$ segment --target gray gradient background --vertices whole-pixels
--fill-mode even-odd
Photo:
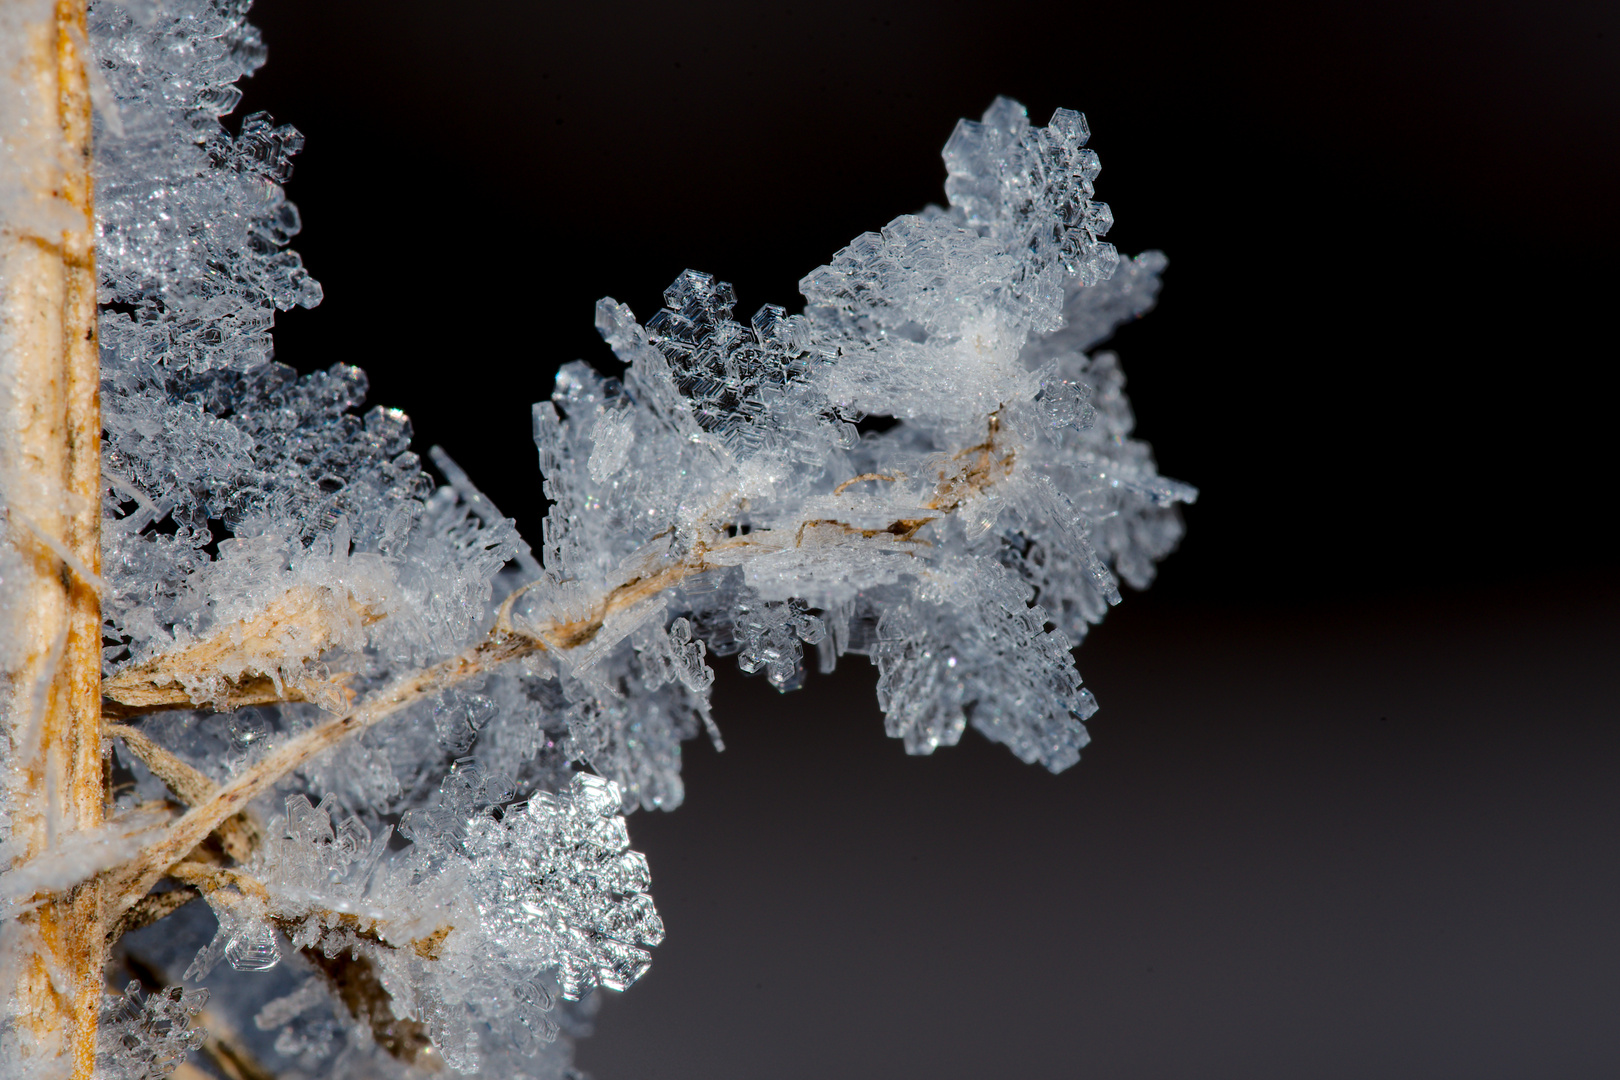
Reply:
[[[942,196],[938,151],[955,121],[1010,93],[1040,122],[1059,104],[1088,112],[1122,251],[1161,247],[1172,257],[1159,310],[1118,337],[1138,414],[1165,471],[1202,487],[1187,539],[1149,595],[1128,597],[1078,653],[1102,706],[1082,765],[1054,778],[979,740],[917,760],[883,737],[869,667],[858,658],[788,697],[722,663],[715,708],[731,749],[690,748],[686,807],[630,821],[670,933],[642,984],[606,1004],[579,1059],[600,1080],[663,1077],[1514,1078],[1619,1076],[1620,735],[1615,728],[1620,564],[1611,532],[1615,262],[1620,182],[1620,9],[1609,3],[1058,4],[996,3],[763,5],[259,0],[271,58],[239,112],[268,108],[310,137],[290,189],[308,225],[297,246],[328,291],[322,308],[281,319],[279,357],[305,370],[343,360],[368,369],[375,399],[410,411],[423,443],[442,442],[532,538],[544,513],[527,415],[561,361],[613,362],[590,326],[593,300],[608,293],[650,316],[666,283],[688,265],[736,282],[742,310],[797,301],[795,281],[859,232]]]

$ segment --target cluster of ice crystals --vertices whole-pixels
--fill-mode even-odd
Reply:
[[[263,114],[229,120],[241,94],[235,83],[265,59],[244,0],[94,1],[88,19],[97,76],[96,176],[103,427],[103,566],[108,675],[155,663],[196,702],[230,709],[232,688],[263,676],[294,701],[212,720],[178,712],[145,720],[146,732],[217,781],[261,758],[275,742],[305,729],[391,677],[460,651],[487,629],[496,592],[542,573],[526,544],[448,456],[435,449],[436,483],[413,448],[411,422],[402,412],[368,404],[365,373],[346,364],[303,376],[271,359],[275,312],[318,304],[322,291],[287,245],[301,224],[283,189],[303,136]],[[190,979],[300,967],[356,963],[397,995],[398,1023],[419,1023],[448,1061],[466,1072],[481,1058],[511,1076],[560,1076],[568,1067],[566,1045],[550,1048],[559,1023],[543,1013],[566,968],[573,987],[628,983],[633,965],[623,957],[587,978],[577,945],[552,955],[532,950],[489,996],[477,990],[499,948],[465,890],[472,860],[464,850],[452,860],[426,841],[390,855],[388,817],[447,803],[439,782],[461,754],[506,762],[531,794],[568,789],[571,764],[559,749],[568,705],[545,680],[521,673],[447,692],[286,779],[287,804],[250,866],[265,888],[223,886],[206,893],[218,930],[186,970]],[[367,1003],[347,1000],[329,982],[338,1025],[360,1025],[330,1070],[385,1068],[408,1039],[365,1029]],[[436,961],[410,944],[423,919],[454,910],[456,931]],[[338,1044],[314,1029],[283,1040],[301,1068],[312,1068]],[[692,678],[689,637],[663,661],[681,695]],[[141,1076],[143,1053],[131,1043],[107,1051]],[[167,794],[137,763],[138,798]],[[168,663],[206,645],[207,667]],[[78,864],[66,847],[35,870]],[[554,922],[568,928],[590,914],[583,908]]]
[[[665,933],[647,891],[650,881],[646,858],[631,850],[616,788],[600,777],[577,773],[566,791],[555,795],[542,793],[509,810],[498,822],[486,815],[472,819],[461,847],[471,866],[471,880],[488,932],[509,957],[525,957],[541,964],[555,962],[562,995],[575,999],[599,985],[622,991],[643,974],[651,962],[645,947],[658,945]]]
[[[694,694],[678,681],[657,682],[671,672],[658,666],[659,657],[638,649],[617,685],[605,689],[577,683],[570,686],[575,700],[569,710],[568,752],[620,786],[626,812],[638,806],[649,809],[673,809],[684,799],[684,785],[681,779],[681,742],[699,733],[701,718],[707,715],[707,683]]]
[[[98,1027],[97,1077],[101,1080],[159,1080],[170,1075],[184,1060],[187,1053],[200,1047],[208,1036],[204,1029],[192,1025],[210,996],[206,989],[188,990],[176,985],[144,995],[139,982],[131,981],[121,996],[107,995]]]
[[[101,0],[90,7],[90,33],[108,96],[98,104],[97,156],[98,270],[102,279],[102,303],[116,305],[101,322],[102,344],[117,355],[154,359],[171,370],[251,369],[270,359],[273,311],[318,304],[322,292],[285,244],[299,229],[299,216],[278,185],[287,178],[303,137],[260,113],[245,119],[235,138],[219,122],[242,98],[234,82],[262,65],[265,53],[256,29],[246,22],[247,3],[174,0],[143,19],[133,7]]]
[[[1066,285],[1093,286],[1112,274],[1119,257],[1112,246],[1098,239],[1112,227],[1113,215],[1107,204],[1092,200],[1100,165],[1097,153],[1086,147],[1091,131],[1084,115],[1070,109],[1056,109],[1046,129],[1030,127],[1021,104],[999,97],[979,123],[960,121],[943,153],[948,173],[946,188],[953,210],[975,230],[1020,253],[1012,276],[1013,290],[1032,306],[1044,310],[1061,301]],[[1055,328],[1048,315],[1035,321],[1037,331]]]
[[[304,377],[270,360],[274,312],[319,303],[321,291],[286,243],[299,231],[298,213],[281,191],[303,137],[260,113],[244,118],[233,135],[221,121],[242,96],[234,82],[263,63],[264,50],[240,0],[173,0],[154,12],[104,1],[91,5],[89,28],[107,93],[98,110],[96,177],[102,344],[105,499],[104,575],[113,588],[104,602],[113,670],[229,627],[297,586],[336,583],[366,611],[365,631],[336,634],[313,649],[377,650],[384,665],[444,654],[462,646],[482,614],[491,578],[521,545],[509,523],[471,515],[454,489],[439,491],[409,448],[412,426],[402,413],[376,406],[363,414],[365,373],[345,365]],[[296,650],[283,659],[293,669],[313,658]]]
[[[1129,437],[1133,422],[1114,355],[1086,351],[1153,305],[1165,259],[1156,251],[1123,261],[1106,241],[1112,211],[1092,199],[1099,166],[1083,116],[1060,109],[1047,127],[1032,126],[1018,103],[998,98],[980,122],[961,122],[945,148],[950,206],[900,218],[859,238],[800,283],[809,305],[801,316],[767,304],[746,326],[734,320],[735,289],[694,270],[681,274],[645,326],[611,298],[598,305],[598,327],[628,370],[615,380],[576,363],[562,369],[552,401],[535,407],[535,433],[552,508],[545,524],[545,585],[530,597],[535,617],[567,622],[589,611],[586,599],[678,564],[703,568],[682,578],[661,609],[607,619],[580,672],[558,684],[576,703],[571,741],[596,768],[636,789],[650,770],[674,793],[678,725],[653,720],[643,646],[631,635],[638,617],[661,625],[672,609],[714,655],[731,655],[784,690],[801,684],[803,644],[817,644],[826,668],[843,652],[866,654],[880,668],[879,695],[890,732],[916,754],[954,743],[969,724],[1023,758],[1059,771],[1077,761],[1095,701],[1081,685],[1069,650],[1119,597],[1119,578],[1141,588],[1181,534],[1175,504],[1193,499],[1193,488],[1159,477],[1147,445]],[[854,424],[876,414],[899,422],[861,437]]]
[[[801,642],[816,645],[826,636],[821,618],[807,613],[802,602],[795,600],[771,602],[745,597],[733,608],[732,617],[736,632],[740,637],[739,666],[746,672],[752,673],[764,668],[772,685],[784,690],[796,687],[803,675]]]
[[[399,831],[414,842],[403,853],[388,859],[389,831],[375,835],[352,816],[336,823],[337,806],[329,796],[316,806],[303,795],[290,796],[249,868],[267,891],[260,914],[280,928],[293,949],[328,960],[322,969],[336,981],[363,964],[390,994],[391,1022],[420,1022],[453,1069],[485,1069],[513,1049],[554,1040],[553,996],[576,1000],[599,986],[622,991],[644,973],[664,930],[648,893],[649,875],[645,857],[629,849],[619,790],[602,778],[576,772],[562,790],[514,803],[511,782],[465,761],[445,779],[435,802],[405,813]],[[272,1029],[300,1014],[313,1002],[299,998],[268,1003],[255,1020],[262,1030]]]
[[[809,360],[802,347],[803,318],[788,318],[784,309],[769,304],[759,310],[746,328],[731,318],[736,299],[731,285],[689,269],[663,294],[667,306],[646,323],[648,339],[667,362],[672,381],[699,428],[716,436],[732,453],[744,458],[786,433],[784,422],[794,411],[787,401],[795,386],[804,384]]]

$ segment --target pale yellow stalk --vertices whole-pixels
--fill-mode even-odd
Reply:
[[[25,197],[8,200],[0,231],[0,493],[4,503],[5,537],[23,563],[11,639],[18,642],[0,687],[8,746],[3,781],[12,825],[14,853],[19,863],[58,845],[68,834],[101,826],[104,806],[100,671],[100,428],[90,100],[84,0],[35,3],[0,0],[9,5],[3,92],[8,95],[4,138],[26,158],[6,163]],[[17,1048],[37,1058],[36,1076],[65,1072],[77,1080],[91,1080],[105,951],[98,885],[92,880],[53,897],[18,919],[9,934],[20,947],[9,1006],[32,1042]]]

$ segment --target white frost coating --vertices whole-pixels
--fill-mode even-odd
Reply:
[[[70,886],[122,861],[133,848],[149,840],[168,815],[136,812],[93,830],[81,830],[70,833],[53,848],[23,863],[12,865],[0,875],[0,917],[11,917],[28,904],[31,897]],[[13,857],[8,843],[0,843],[0,864],[10,864]]]
[[[24,585],[24,576],[28,571],[26,564],[14,547],[8,533],[8,524],[0,520],[0,627],[5,629],[0,634],[0,671],[14,671],[25,658],[26,651],[21,635],[10,631],[25,616],[27,595]]]
[[[453,487],[435,491],[410,443],[411,425],[403,413],[378,407],[356,416],[367,389],[363,372],[343,365],[304,378],[269,360],[274,311],[319,303],[321,291],[286,245],[301,224],[281,188],[303,136],[256,113],[232,136],[219,121],[241,98],[234,81],[263,62],[263,48],[241,5],[176,0],[145,24],[118,4],[93,4],[90,30],[124,134],[97,129],[97,194],[102,315],[105,508],[104,568],[115,595],[106,598],[109,673],[215,634],[299,584],[344,582],[377,615],[360,638],[344,637],[345,667],[366,674],[455,652],[479,629],[493,577],[522,544],[507,519],[486,520]]]
[[[63,170],[62,141],[54,124],[56,103],[42,98],[42,88],[34,76],[38,56],[50,54],[55,46],[47,32],[52,26],[53,0],[22,0],[0,4],[0,415],[17,415],[15,393],[18,357],[17,310],[24,298],[22,279],[33,269],[26,252],[32,238],[60,238],[63,230],[82,222],[82,215],[67,202],[51,194]],[[29,504],[35,492],[15,490],[28,479],[11,466],[19,457],[15,433],[0,424],[0,677],[18,669],[27,656],[24,626],[28,616],[28,566],[14,546],[27,535],[27,527],[13,517],[12,503]]]
[[[621,408],[605,412],[599,416],[588,468],[592,481],[601,485],[622,469],[628,460],[635,436],[633,415],[629,409]]]
[[[302,136],[262,114],[223,124],[264,53],[241,0],[97,1],[89,14],[98,67],[96,168],[104,385],[103,589],[108,685],[172,688],[227,717],[173,708],[140,718],[141,732],[191,768],[190,790],[227,779],[394,680],[519,628],[549,646],[415,699],[375,727],[298,766],[259,807],[272,821],[174,872],[207,897],[178,911],[194,943],[160,925],[125,936],[122,947],[149,967],[225,986],[215,1002],[273,1073],[314,1077],[415,1075],[441,1068],[518,1080],[568,1076],[570,1039],[586,1030],[593,988],[625,989],[642,974],[663,932],[622,815],[682,803],[681,743],[709,729],[714,656],[730,656],[783,691],[802,685],[807,647],[827,671],[848,652],[874,662],[887,731],[915,754],[956,743],[969,727],[1056,772],[1077,762],[1095,706],[1069,651],[1129,585],[1143,587],[1182,533],[1176,506],[1197,493],[1158,474],[1148,446],[1137,440],[1116,356],[1090,350],[1154,305],[1166,259],[1155,251],[1122,260],[1104,239],[1113,213],[1093,197],[1099,166],[1083,116],[1063,109],[1041,128],[1006,98],[955,131],[944,151],[949,202],[862,235],[802,281],[803,313],[768,304],[739,322],[732,285],[686,271],[645,324],[611,298],[597,305],[597,327],[627,369],[621,380],[571,362],[533,415],[548,513],[537,554],[444,451],[431,452],[442,486],[423,469],[404,413],[366,404],[365,373],[345,365],[304,377],[270,360],[274,312],[320,301],[320,289],[286,245],[301,225],[282,189]],[[120,822],[0,877],[10,910],[110,865],[138,844],[128,812],[169,795],[159,774],[115,739],[110,773]],[[110,1001],[101,1046],[104,1077],[156,1077],[196,1042],[198,999],[174,989]],[[55,210],[0,189],[6,220],[50,229]],[[47,0],[0,4],[0,66],[14,61],[6,20]],[[15,561],[0,544],[0,613],[20,618],[7,583]]]

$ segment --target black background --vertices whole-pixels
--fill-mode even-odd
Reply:
[[[374,399],[409,411],[422,444],[442,443],[534,541],[544,512],[527,411],[566,360],[614,364],[591,327],[594,300],[612,294],[646,318],[687,266],[736,282],[741,310],[797,301],[796,281],[857,234],[943,197],[939,151],[958,116],[977,116],[998,92],[1021,99],[1039,123],[1059,104],[1088,113],[1122,252],[1161,247],[1172,258],[1159,310],[1117,337],[1138,415],[1166,473],[1200,485],[1186,540],[1149,594],[1129,596],[1078,654],[1102,705],[1083,764],[1055,779],[978,740],[917,760],[885,738],[863,660],[784,698],[724,667],[715,705],[731,749],[689,748],[687,806],[631,820],[670,933],[643,983],[607,1004],[579,1060],[598,1077],[1607,1077],[1620,1075],[1620,736],[1615,729],[1620,566],[1611,532],[1615,254],[1620,234],[1620,10],[1610,3],[1416,2],[1060,5],[1005,2],[701,4],[259,0],[271,63],[248,83],[242,113],[266,108],[309,136],[289,190],[307,222],[296,246],[328,292],[322,307],[281,317],[277,357],[304,370],[347,361],[369,371]]]

